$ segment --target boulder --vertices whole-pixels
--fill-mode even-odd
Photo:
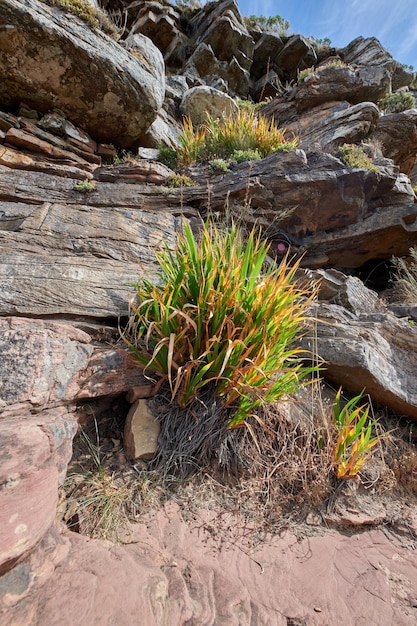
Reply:
[[[133,289],[130,285],[138,280],[142,272],[146,272],[148,277],[156,277],[158,265],[153,251],[165,241],[172,248],[180,222],[167,207],[155,215],[151,199],[145,200],[133,178],[145,170],[139,166],[135,175],[130,168],[130,182],[115,184],[98,181],[90,192],[82,193],[77,190],[75,180],[1,167],[0,192],[0,206],[4,217],[0,227],[0,286],[3,296],[0,303],[0,312],[4,315],[17,313],[21,315],[81,315],[98,318],[126,315]],[[9,195],[12,188],[18,190],[16,196]],[[164,199],[164,207],[170,204]]]
[[[161,53],[147,37],[135,35],[133,53],[128,51],[102,32],[94,31],[80,19],[55,7],[51,7],[36,0],[4,0],[0,6],[0,20],[5,26],[0,33],[0,102],[7,107],[15,107],[21,101],[44,113],[58,106],[64,112],[69,121],[80,127],[98,141],[114,143],[121,147],[128,147],[149,128],[163,102],[165,85],[163,59]]]
[[[314,71],[297,87],[293,91],[290,97],[295,100],[297,111],[302,112],[320,104],[332,101],[341,101],[346,100],[352,104],[367,102],[372,102],[376,103],[390,91],[391,81],[390,74],[386,68],[375,66],[368,66],[356,68],[346,67],[340,67],[336,65],[327,64]]]
[[[342,49],[339,52],[344,61],[355,66],[359,65],[366,66],[374,66],[385,67],[391,72],[395,71],[397,64],[390,53],[383,47],[377,38],[373,37],[366,38],[359,36]]]
[[[76,421],[72,414],[64,408],[44,412],[40,417],[22,416],[18,423],[16,419],[0,419],[0,433],[2,445],[0,472],[0,484],[2,488],[0,492],[0,575],[11,569],[17,560],[34,548],[51,527],[55,519],[58,496],[58,480],[65,477],[67,467],[72,451],[72,440],[76,430]]]
[[[324,362],[323,376],[337,387],[342,385],[344,389],[356,394],[363,390],[371,396],[373,402],[411,419],[417,420],[417,381],[414,373],[417,360],[417,329],[405,319],[399,319],[389,312],[375,312],[356,314],[339,305],[320,303],[311,311],[315,320],[314,329],[314,337],[303,337],[302,344],[311,350],[314,345],[318,355]]]
[[[330,151],[345,143],[358,143],[370,135],[377,123],[379,116],[379,111],[376,105],[370,102],[364,102],[351,106],[346,102],[330,102],[305,112],[299,116],[297,120],[283,125],[288,135],[298,137],[300,147],[306,150],[320,149]]]
[[[410,175],[416,162],[417,146],[417,109],[412,109],[405,112],[382,115],[377,122],[372,138],[381,144],[383,154],[394,161],[403,173]]]
[[[149,407],[146,399],[137,399],[132,405],[127,415],[124,430],[123,443],[126,454],[129,460],[133,461],[137,459],[151,460],[156,454],[160,429],[160,424],[157,418],[152,412]]]
[[[238,106],[234,100],[228,95],[213,88],[202,86],[200,87],[195,87],[187,91],[184,95],[180,107],[183,115],[190,117],[194,125],[202,124],[207,121],[207,114],[214,118],[219,118],[230,115],[238,111]]]

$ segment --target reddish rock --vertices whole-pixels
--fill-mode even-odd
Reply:
[[[0,437],[2,444],[0,456],[0,573],[9,570],[17,559],[30,550],[42,539],[54,521],[58,496],[58,486],[59,474],[64,478],[72,449],[72,440],[76,430],[76,418],[64,408],[43,412],[40,417],[22,415],[19,421],[15,419],[0,419]]]
[[[13,317],[0,318],[0,346],[1,360],[0,399],[0,414],[18,414],[33,407],[45,407],[72,402],[80,390],[79,373],[85,370],[93,351],[89,335],[70,326],[53,322]]]
[[[195,524],[185,524],[174,503],[168,503],[162,511],[133,528],[127,545],[112,545],[70,533],[65,534],[71,545],[70,557],[61,561],[43,588],[4,613],[10,620],[32,607],[32,626],[84,626],[88,624],[116,623],[120,626],[137,626],[138,618],[146,626],[199,624],[234,625],[259,624],[321,626],[371,624],[382,626],[414,626],[416,618],[417,570],[413,551],[404,547],[390,535],[381,531],[364,532],[350,536],[331,531],[302,539],[288,532],[248,551],[239,541],[230,542],[212,530],[221,531],[221,521],[213,514],[201,511]],[[231,515],[227,521],[235,528],[240,523]]]

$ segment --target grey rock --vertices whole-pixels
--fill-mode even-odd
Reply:
[[[0,20],[6,27],[2,28],[0,39],[0,101],[3,105],[12,106],[21,101],[41,112],[46,112],[58,106],[71,122],[81,127],[96,140],[103,142],[112,142],[121,147],[128,147],[149,128],[162,104],[164,96],[164,68],[162,55],[150,40],[144,37],[135,40],[140,58],[130,53],[101,31],[94,31],[78,18],[61,10],[33,0],[4,0],[0,6]]]

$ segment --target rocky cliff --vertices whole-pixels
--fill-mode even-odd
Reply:
[[[379,103],[389,93],[412,88],[413,76],[374,39],[358,38],[343,49],[320,46],[301,36],[267,31],[245,23],[234,0],[220,0],[195,10],[179,8],[161,0],[129,2],[108,0],[103,5],[116,24],[112,36],[54,2],[33,0],[2,0],[0,7],[0,433],[2,444],[0,474],[0,624],[50,624],[137,623],[135,616],[146,604],[146,624],[308,624],[347,623],[372,622],[366,603],[376,596],[371,582],[360,606],[349,606],[349,596],[359,585],[358,579],[344,596],[348,607],[322,606],[324,590],[308,600],[295,593],[273,606],[267,597],[239,593],[236,580],[229,593],[222,591],[222,573],[211,563],[214,578],[202,569],[186,572],[187,538],[178,549],[167,544],[157,563],[135,548],[110,548],[64,532],[55,521],[59,485],[64,480],[79,419],[85,415],[85,402],[100,398],[116,398],[146,382],[118,338],[118,321],[126,316],[133,283],[143,275],[158,280],[154,252],[164,240],[173,249],[183,218],[195,220],[210,211],[243,213],[248,223],[261,225],[277,257],[288,250],[303,257],[303,267],[321,277],[315,348],[325,362],[328,381],[357,393],[365,386],[375,403],[406,418],[417,419],[417,335],[412,308],[389,307],[359,280],[366,268],[406,254],[417,242],[417,207],[414,189],[417,148],[417,109],[386,113]],[[230,171],[215,174],[201,164],[187,170],[195,186],[175,188],[166,185],[173,172],[157,160],[156,146],[177,147],[183,113],[197,122],[206,109],[214,116],[237,109],[237,98],[263,103],[260,112],[298,139],[298,149],[230,167]],[[383,534],[372,536],[372,555],[360,565],[365,578],[377,569],[382,587],[371,618],[378,624],[415,624],[416,571],[408,558],[398,557],[401,565],[388,565]],[[143,564],[135,602],[100,614],[104,591],[92,592],[98,568],[113,568],[120,583],[108,582],[118,594],[138,573]],[[68,579],[80,575],[85,582],[70,597],[82,617],[65,616],[53,601],[53,571],[64,603]],[[348,167],[337,151],[344,144],[360,144],[371,158],[372,167]],[[252,561],[235,562],[246,589],[263,584]],[[139,539],[152,544],[158,531],[154,529]],[[187,586],[187,603],[182,607],[181,584]],[[335,568],[335,581],[344,581],[345,572]],[[79,559],[74,574],[71,553]],[[300,575],[293,562],[287,569]],[[329,567],[338,561],[329,555]],[[303,339],[311,347],[312,337]]]

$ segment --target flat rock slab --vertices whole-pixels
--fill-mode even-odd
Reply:
[[[59,406],[66,405],[93,397],[116,396],[146,382],[139,368],[124,345],[93,344],[88,334],[70,325],[52,321],[31,319],[20,317],[0,317],[0,419],[15,417],[17,431],[21,421],[30,417],[33,412]]]
[[[316,322],[312,337],[304,336],[302,342],[306,348],[315,349],[323,362],[323,375],[335,385],[355,393],[360,393],[364,388],[374,402],[408,418],[417,419],[417,381],[416,377],[417,357],[417,329],[405,319],[399,319],[390,313],[372,313],[357,315],[336,304],[318,304],[313,311],[313,316]]]
[[[134,527],[128,545],[113,545],[70,533],[66,535],[71,544],[70,556],[59,564],[53,576],[37,596],[8,609],[7,615],[20,624],[74,626],[116,623],[121,626],[136,626],[140,615],[140,623],[149,626],[194,624],[224,626],[274,625],[332,626],[338,624],[353,626],[360,624],[384,626],[414,626],[417,619],[417,566],[414,553],[379,530],[346,537],[333,531],[300,540],[289,532],[249,551],[244,545],[223,540],[215,516],[203,512],[191,526],[184,522],[175,504],[167,503],[152,519]],[[228,521],[236,526],[237,520],[232,517]],[[206,531],[210,528],[217,531],[211,535]]]
[[[76,181],[37,173],[29,174],[4,167],[0,193],[0,289],[2,296],[0,303],[0,315],[14,314],[35,316],[54,315],[80,315],[97,318],[117,317],[128,313],[128,304],[135,291],[131,285],[144,276],[155,280],[158,268],[154,252],[165,243],[173,249],[181,222],[167,209],[160,210],[157,215],[140,200],[137,185],[124,183],[117,185],[97,181],[97,190],[88,195],[77,192],[74,188]],[[117,196],[121,191],[123,198]]]

